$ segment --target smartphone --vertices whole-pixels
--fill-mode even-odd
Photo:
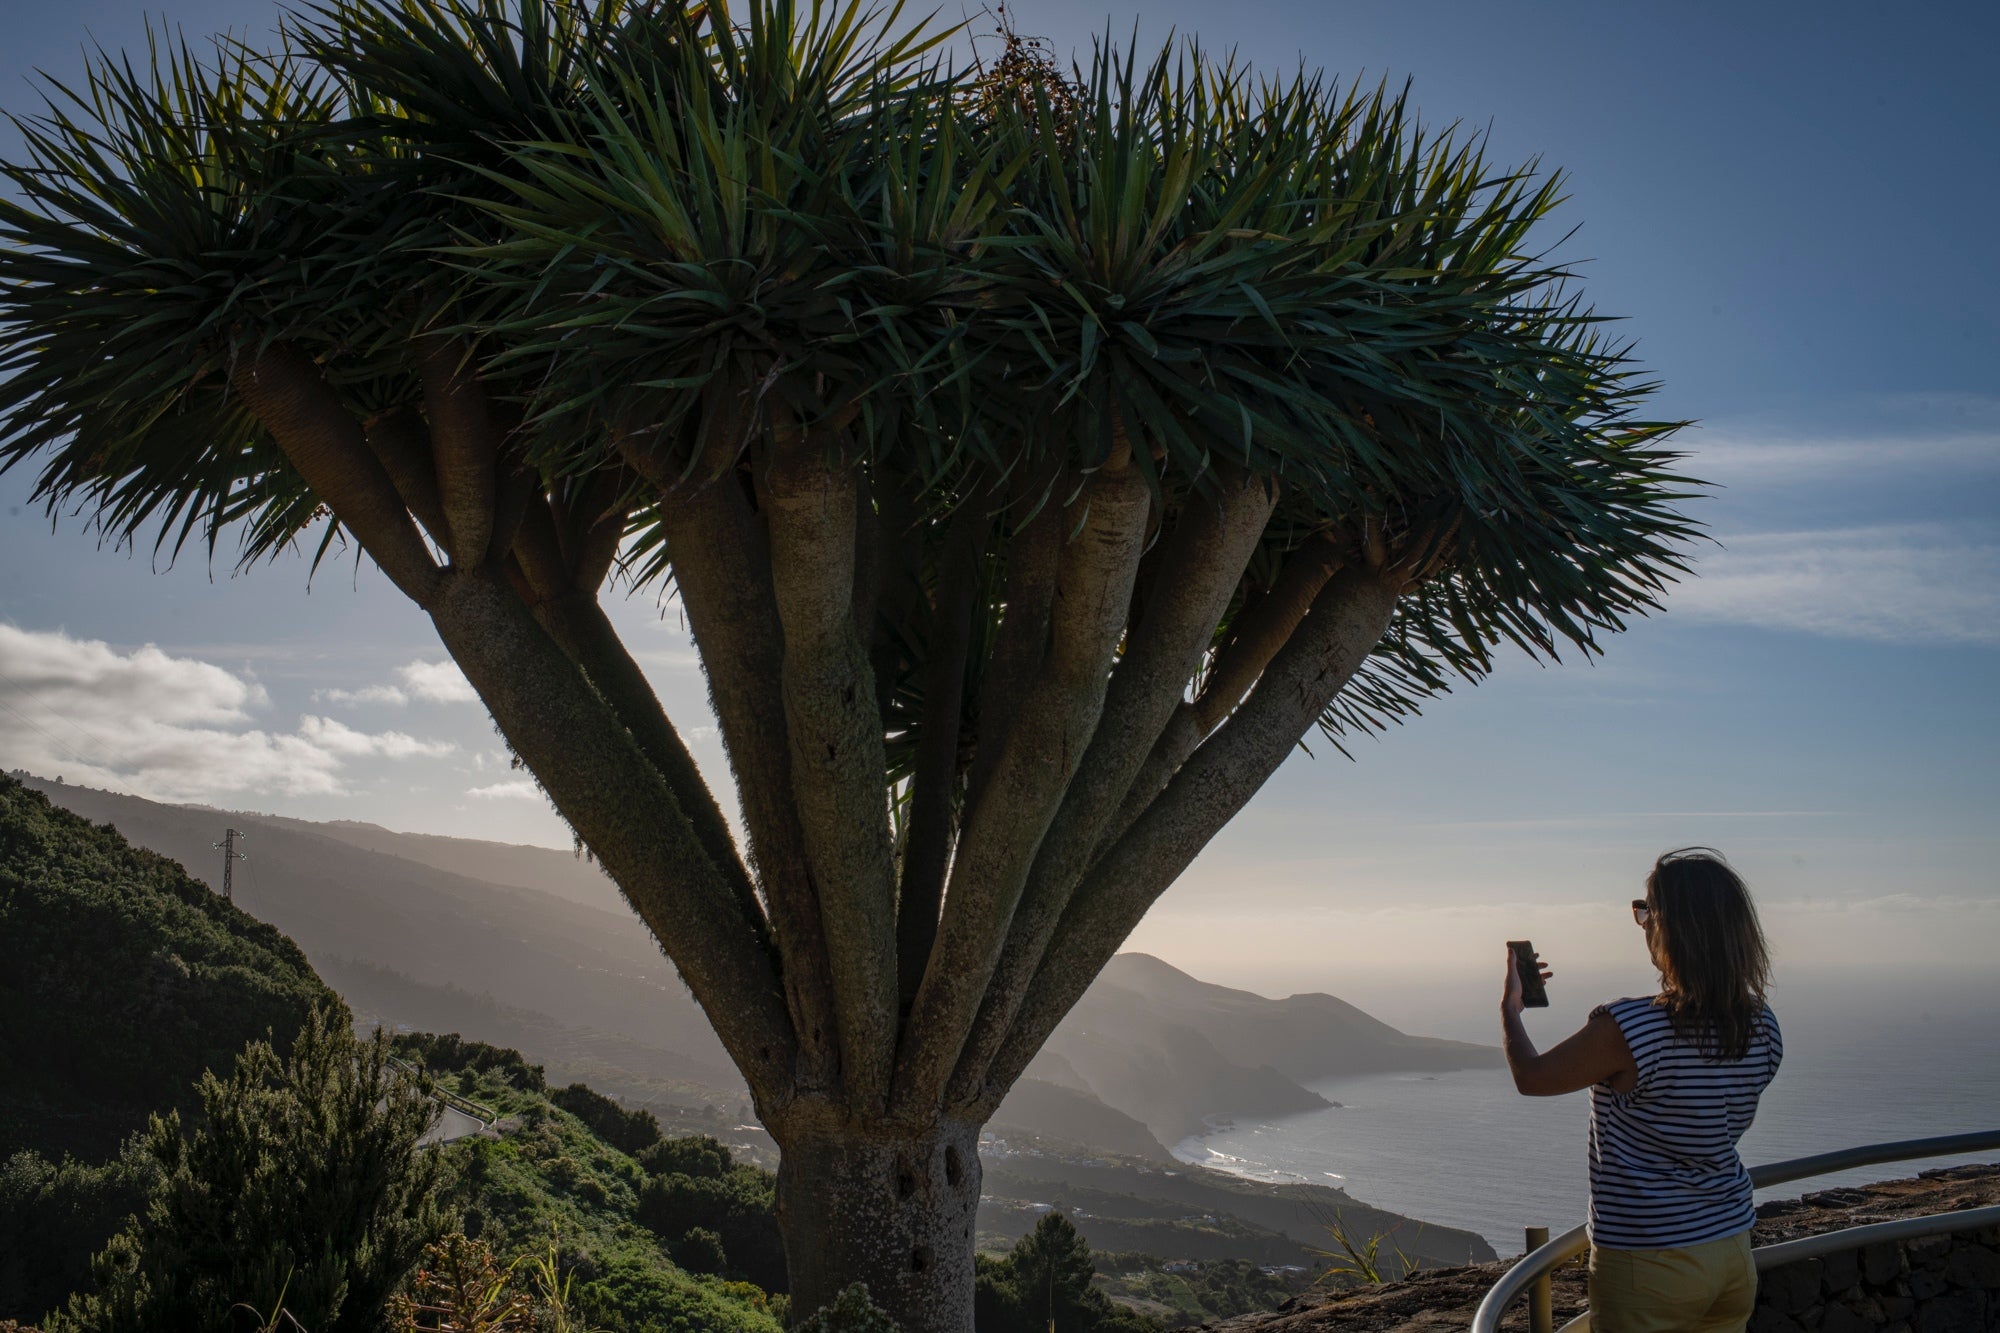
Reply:
[[[1516,970],[1520,978],[1522,989],[1522,1002],[1524,1007],[1547,1007],[1549,1003],[1544,983],[1531,941],[1508,941],[1508,946],[1514,953]]]

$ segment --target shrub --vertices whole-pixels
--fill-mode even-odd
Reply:
[[[435,1199],[441,1159],[416,1147],[437,1113],[427,1081],[392,1064],[384,1036],[363,1042],[324,1011],[314,1011],[285,1062],[263,1041],[250,1044],[226,1081],[209,1072],[197,1086],[204,1115],[198,1127],[184,1134],[177,1112],[153,1119],[144,1146],[159,1173],[144,1212],[110,1241],[93,1265],[100,1291],[73,1299],[59,1326],[101,1333],[145,1333],[231,1327],[238,1305],[260,1313],[284,1311],[313,1333],[372,1333],[381,1326],[385,1303],[443,1228]]]
[[[641,1165],[652,1173],[640,1189],[636,1220],[667,1242],[678,1263],[685,1236],[697,1229],[715,1233],[729,1266],[698,1270],[736,1274],[771,1292],[781,1292],[789,1288],[783,1244],[775,1213],[775,1177],[753,1166],[734,1163],[726,1147],[708,1136],[665,1140],[640,1156]]]
[[[713,1230],[702,1227],[691,1227],[670,1245],[670,1253],[677,1264],[689,1272],[706,1275],[722,1275],[728,1266],[721,1236]]]
[[[91,1259],[144,1203],[156,1173],[142,1136],[133,1136],[119,1157],[101,1165],[86,1164],[66,1157],[56,1164],[29,1150],[0,1163],[0,1309],[34,1317],[60,1308],[69,1294],[87,1285]]]
[[[628,1154],[636,1155],[662,1142],[661,1130],[653,1113],[643,1109],[628,1109],[581,1083],[574,1083],[551,1094],[550,1099],[556,1106],[576,1116],[602,1140]]]
[[[205,1069],[226,1069],[247,1042],[263,1036],[283,1054],[315,1005],[340,1005],[289,938],[233,906],[168,858],[132,846],[110,825],[93,825],[0,773],[0,1161],[29,1148],[57,1162],[67,1153],[92,1163],[107,1160],[158,1111],[195,1109],[194,1087]],[[109,1231],[90,1238],[87,1253],[101,1246]]]
[[[681,1175],[697,1178],[719,1179],[729,1173],[733,1160],[728,1148],[712,1137],[704,1135],[662,1140],[637,1155],[640,1165],[651,1175],[662,1176]]]
[[[528,1063],[518,1051],[464,1038],[457,1034],[410,1033],[397,1036],[394,1040],[395,1054],[422,1064],[430,1072],[466,1073],[476,1078],[486,1074],[495,1074],[510,1087],[524,1092],[542,1092],[546,1088],[543,1066]]]
[[[502,1269],[488,1245],[456,1233],[428,1246],[408,1292],[393,1297],[387,1310],[391,1333],[420,1333],[445,1329],[452,1333],[533,1333],[537,1320],[528,1296],[516,1288],[514,1266]]]
[[[865,1284],[857,1282],[844,1289],[832,1304],[823,1307],[795,1327],[792,1333],[902,1333],[894,1321],[872,1302]],[[986,1333],[982,1324],[980,1333]]]

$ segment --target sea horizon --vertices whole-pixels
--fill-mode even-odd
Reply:
[[[1178,1160],[1256,1179],[1333,1185],[1361,1202],[1430,1224],[1472,1229],[1504,1256],[1522,1253],[1525,1226],[1542,1225],[1557,1233],[1585,1220],[1587,1093],[1531,1100],[1516,1093],[1504,1067],[1323,1079],[1307,1086],[1340,1105],[1285,1117],[1216,1116],[1214,1130],[1169,1145]],[[1786,1060],[1741,1145],[1745,1161],[1755,1165],[1865,1144],[2000,1128],[2000,1042],[1992,1016],[2000,1012],[2000,977],[1961,975],[1941,979],[1802,977],[1773,1000],[1786,1038]],[[1759,1200],[1907,1176],[1935,1166],[2000,1159],[1998,1152],[1880,1165],[1760,1191]],[[1544,1019],[1531,1034],[1546,1046],[1566,1034],[1569,1027]]]

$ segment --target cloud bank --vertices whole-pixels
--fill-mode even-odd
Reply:
[[[129,652],[59,631],[30,631],[0,623],[0,751],[6,766],[166,801],[201,801],[244,792],[292,797],[338,795],[346,792],[345,767],[359,759],[399,760],[440,757],[456,747],[394,731],[368,733],[320,716],[304,715],[290,734],[255,725],[256,714],[272,705],[262,686],[211,663],[172,655],[150,644]]]
[[[315,700],[349,706],[368,705],[406,706],[413,700],[452,704],[477,702],[477,695],[456,664],[448,660],[435,662],[418,660],[403,665],[395,670],[400,683],[379,683],[352,690],[333,688],[314,692]]]
[[[1833,637],[1919,644],[2000,644],[2000,545],[1960,526],[1906,523],[1817,531],[1756,533],[1723,538],[1722,549],[1702,552],[1693,577],[1679,584],[1668,597],[1667,608],[1676,618],[1800,631]]]

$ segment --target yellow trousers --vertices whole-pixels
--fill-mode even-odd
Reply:
[[[1591,1333],[1742,1333],[1753,1310],[1758,1285],[1748,1232],[1684,1248],[1652,1250],[1592,1249],[1588,1285]]]

